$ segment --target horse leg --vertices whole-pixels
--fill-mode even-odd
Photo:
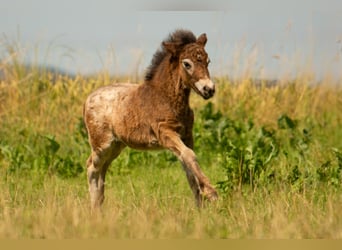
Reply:
[[[212,185],[210,184],[209,180],[200,169],[196,156],[192,149],[186,146],[180,138],[177,133],[169,129],[161,129],[159,134],[162,145],[167,148],[175,154],[181,162],[186,173],[187,178],[190,186],[194,194],[196,202],[198,207],[202,207],[203,201],[204,197],[205,198],[210,201],[216,200],[218,196],[216,191]]]
[[[111,145],[111,147],[101,151],[97,152],[94,149],[87,161],[87,172],[89,188],[90,197],[91,205],[91,210],[94,211],[100,207],[104,200],[104,196],[105,176],[108,168],[111,163],[120,153],[124,147],[122,144],[116,143],[118,144]]]
[[[199,167],[196,157],[193,151],[188,147],[183,154],[179,157],[186,175],[189,185],[194,195],[196,203],[198,207],[202,207],[204,199],[206,199],[209,201],[215,201],[218,197],[217,193],[213,186],[211,185],[209,180],[204,174]]]
[[[201,195],[201,191],[199,187],[199,183],[196,177],[185,164],[182,160],[182,162],[183,170],[185,171],[188,182],[191,189],[194,195],[197,206],[200,207],[202,206],[203,197]],[[187,147],[193,150],[193,139],[191,131],[190,130],[189,136],[185,139],[183,141]]]
[[[203,197],[201,194],[202,193],[200,187],[198,179],[195,176],[183,162],[182,161],[182,165],[184,170],[185,171],[188,182],[191,189],[195,198],[196,204],[198,207],[202,207]]]
[[[105,163],[102,159],[100,155],[99,156],[96,152],[92,152],[91,156],[88,158],[87,163],[87,173],[89,188],[91,207],[92,211],[99,207],[102,203],[104,199],[103,192],[104,194],[104,184],[103,177],[101,180],[100,176],[104,176],[103,169],[105,169]]]

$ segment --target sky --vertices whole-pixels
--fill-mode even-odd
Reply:
[[[143,73],[149,64],[153,54],[159,47],[161,42],[171,32],[178,28],[190,29],[197,36],[206,32],[208,39],[206,49],[211,59],[210,71],[212,75],[225,75],[233,77],[248,74],[260,78],[275,78],[307,71],[314,72],[318,78],[328,73],[342,79],[342,1],[334,0],[324,1],[288,0],[284,1],[270,0],[249,1],[197,0],[176,0],[170,1],[144,0],[140,1],[80,0],[0,0],[0,60],[8,60],[9,56],[5,49],[5,44],[9,42],[20,43],[21,52],[26,62],[30,62],[57,67],[71,73],[87,74],[107,70],[113,74],[122,74]]]

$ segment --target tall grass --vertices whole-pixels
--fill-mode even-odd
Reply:
[[[196,95],[192,95],[192,105],[195,110],[195,150],[204,171],[216,186],[220,195],[219,201],[201,210],[196,208],[184,174],[176,158],[167,152],[141,152],[128,149],[111,165],[106,184],[106,197],[102,214],[90,216],[85,169],[85,162],[90,151],[82,119],[82,105],[87,95],[98,86],[125,79],[112,79],[105,73],[87,77],[79,75],[72,77],[57,75],[34,66],[28,68],[23,64],[15,46],[7,43],[7,54],[1,58],[0,67],[3,74],[0,84],[0,198],[0,238],[236,238],[342,238],[342,220],[339,212],[342,208],[342,96],[342,85],[327,79],[314,85],[310,76],[301,75],[289,81],[280,79],[277,84],[270,86],[265,82],[255,81],[248,75],[236,82],[222,77],[217,79],[217,94],[211,102],[205,102]]]

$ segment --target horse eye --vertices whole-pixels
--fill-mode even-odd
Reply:
[[[185,61],[183,61],[183,65],[188,71],[191,67],[191,64],[189,62]]]

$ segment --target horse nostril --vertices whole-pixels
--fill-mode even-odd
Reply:
[[[203,90],[211,96],[214,95],[215,91],[215,88],[211,88],[207,86],[204,86]]]

